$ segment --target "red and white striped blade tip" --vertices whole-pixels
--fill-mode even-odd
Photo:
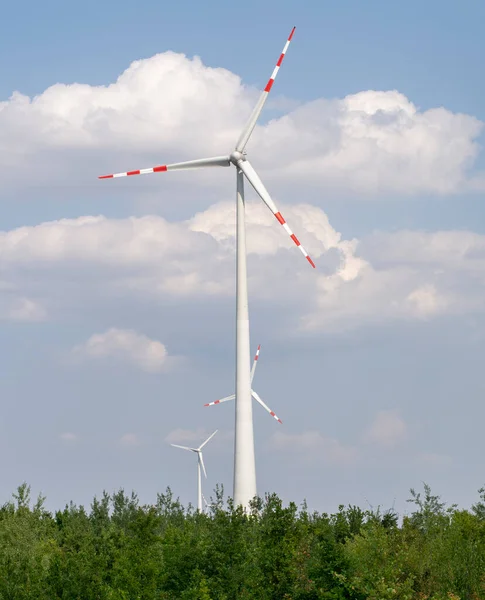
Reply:
[[[220,400],[219,400],[209,403],[204,404],[204,407],[206,407],[218,404],[220,403]]]
[[[98,179],[102,179],[115,178],[129,176],[147,174],[151,173],[166,172],[168,167],[165,165],[160,165],[150,168],[146,169],[142,169],[125,172],[113,174],[98,176]]]
[[[281,424],[282,424],[281,418],[280,420],[275,413],[271,411],[270,414],[271,416]]]
[[[264,89],[264,92],[269,93],[273,85],[277,74],[280,68],[286,53],[286,52],[294,34],[296,27],[293,28],[289,36],[281,54],[277,62],[274,70]]]
[[[296,236],[292,231],[279,211],[273,214],[278,221],[283,227],[290,237],[300,250],[305,257],[308,262],[310,263],[313,268],[317,268],[315,264],[302,245]]]

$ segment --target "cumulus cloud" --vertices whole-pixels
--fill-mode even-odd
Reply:
[[[439,468],[440,467],[444,468],[449,467],[455,462],[451,456],[443,454],[429,452],[431,453],[422,453],[417,456],[417,462],[420,464],[424,463],[430,466]]]
[[[462,230],[434,231],[435,232],[403,230],[391,233],[385,232],[376,232],[361,241],[362,250],[372,263],[379,268],[384,268],[389,265],[399,266],[406,265],[434,268],[439,268],[446,264],[453,268],[483,268],[485,256],[485,236],[471,231]]]
[[[428,320],[442,316],[485,310],[485,236],[465,231],[374,233],[360,240],[346,239],[331,226],[326,215],[320,208],[306,204],[291,206],[282,205],[281,210],[317,263],[317,271],[310,269],[292,242],[261,203],[249,203],[247,211],[250,292],[254,301],[275,303],[290,314],[294,325],[313,332],[324,331],[340,332],[371,323],[383,323],[394,320]],[[220,202],[186,220],[170,222],[159,216],[132,217],[112,220],[100,215],[60,220],[0,232],[0,250],[3,279],[3,316],[15,309],[15,317],[33,320],[45,317],[54,296],[58,305],[61,300],[56,290],[70,290],[69,284],[83,287],[81,292],[94,299],[102,281],[104,293],[147,298],[180,298],[195,302],[203,296],[228,300],[234,296],[235,228],[235,209],[233,203]],[[34,298],[42,296],[42,305]]]
[[[245,93],[239,77],[225,69],[206,67],[198,57],[190,59],[182,54],[167,52],[147,59],[134,61],[119,77],[115,83],[105,86],[92,86],[84,84],[56,84],[32,99],[17,92],[8,100],[0,104],[1,128],[5,136],[3,140],[6,146],[6,132],[17,141],[14,149],[25,154],[29,152],[27,132],[31,131],[39,146],[75,147],[112,146],[120,142],[129,142],[132,148],[160,148],[160,132],[163,132],[163,146],[182,147],[206,140],[206,144],[216,144],[218,135],[240,125],[251,106],[252,95]],[[179,137],[184,129],[185,136]]]
[[[38,302],[26,297],[5,297],[0,299],[0,316],[5,320],[24,322],[35,322],[44,321],[47,317],[47,313],[44,307]]]
[[[446,311],[448,303],[447,299],[438,293],[434,285],[424,285],[411,292],[407,297],[407,301],[412,305],[412,309],[418,317],[426,318]]]
[[[198,56],[191,59],[182,54],[166,52],[146,59],[134,61],[112,84],[102,86],[56,84],[32,99],[16,91],[8,100],[0,102],[0,171],[5,182],[15,177],[28,159],[31,175],[38,181],[58,182],[64,177],[86,180],[95,163],[107,172],[150,166],[151,161],[187,159],[230,151],[257,97],[257,91],[243,84],[240,77],[225,69],[205,66]],[[256,160],[274,181],[286,181],[355,191],[359,194],[428,192],[443,194],[479,187],[484,175],[468,173],[479,152],[478,139],[484,124],[472,116],[437,108],[422,111],[396,90],[383,91],[367,90],[332,101],[321,99],[292,108],[283,116],[257,126],[249,147]]]
[[[308,431],[300,433],[291,433],[277,432],[272,435],[270,445],[277,451],[296,452],[300,454],[310,461],[315,462],[321,462],[334,465],[347,465],[355,463],[358,457],[356,448],[349,446],[343,444],[336,439],[328,436],[318,431]]]
[[[317,290],[315,304],[302,318],[302,326],[308,330],[348,331],[362,324],[383,323],[394,320],[419,318],[437,316],[453,308],[451,301],[441,296],[440,292],[426,282],[429,272],[396,267],[381,271],[363,262],[357,278],[347,281],[334,277],[317,276],[316,286]]]
[[[65,442],[71,443],[75,442],[79,440],[79,436],[77,434],[70,432],[65,432],[59,435],[60,439]]]
[[[346,281],[334,276],[328,277],[321,275],[317,277],[317,293],[315,307],[304,316],[303,323],[307,329],[344,330],[352,329],[360,323],[380,323],[396,319],[430,319],[445,315],[453,315],[484,311],[485,305],[483,298],[485,279],[485,236],[468,231],[450,231],[437,232],[405,231],[369,235],[356,243],[352,261],[358,260],[359,268],[356,278]]]
[[[447,194],[461,189],[467,180],[467,173],[479,152],[479,146],[476,141],[483,128],[483,123],[471,116],[453,113],[443,108],[432,109],[422,112],[404,95],[394,90],[388,91],[368,90],[334,101],[318,100],[300,107],[290,114],[271,122],[261,136],[268,157],[275,139],[285,150],[282,158],[287,176],[317,183],[324,183],[339,188],[350,188],[359,193],[382,193],[391,192],[412,194],[420,192]]]
[[[109,358],[128,363],[148,373],[157,373],[166,369],[169,358],[166,347],[161,342],[151,339],[144,335],[131,330],[125,330],[113,328],[101,334],[93,334],[84,344],[74,347],[73,356],[95,360],[101,360]]]
[[[4,271],[18,274],[18,269],[62,269],[68,265],[84,276],[92,275],[94,271],[84,269],[89,265],[96,265],[98,269],[110,270],[114,277],[123,278],[126,285],[133,288],[145,287],[153,292],[178,295],[232,295],[234,291],[235,209],[234,203],[219,203],[183,222],[170,222],[158,216],[132,217],[125,219],[108,219],[101,216],[59,220],[0,233],[0,250]],[[323,210],[307,205],[284,207],[286,216],[303,242],[315,258],[323,255],[327,249],[333,248],[341,254],[340,272],[345,279],[351,277],[353,254],[351,244],[341,241],[341,235],[332,228]],[[309,272],[308,266],[288,237],[265,206],[259,204],[248,204],[248,253],[265,257],[272,257],[282,250],[295,256],[296,274],[299,269]],[[266,275],[261,268],[250,273],[257,279]],[[267,286],[257,286],[263,293]]]
[[[137,446],[140,445],[140,441],[137,435],[133,433],[126,433],[121,437],[119,441],[121,445],[129,447]]]
[[[178,428],[169,433],[165,438],[165,441],[169,443],[184,444],[191,444],[195,447],[197,447],[212,434],[214,430],[208,430],[204,428],[198,428],[194,430]],[[233,431],[220,431],[220,429],[211,441],[211,443],[224,442],[233,439]]]
[[[363,436],[364,441],[375,444],[382,447],[394,447],[405,441],[408,437],[408,426],[401,416],[395,410],[384,410],[378,412],[372,423]]]

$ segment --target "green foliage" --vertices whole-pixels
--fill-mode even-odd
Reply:
[[[155,506],[141,506],[136,494],[126,495],[123,490],[94,499],[89,509],[71,504],[53,514],[45,510],[42,496],[32,503],[29,485],[23,483],[13,495],[13,500],[0,508],[0,600],[355,600],[476,600],[485,598],[485,489],[479,490],[480,498],[470,511],[449,507],[425,485],[422,493],[411,490],[412,513],[400,520],[395,512],[365,511],[355,506],[340,506],[335,515],[309,513],[306,506],[285,505],[275,494],[255,499],[248,514],[224,499],[222,488],[217,488],[208,515],[184,508],[169,489],[158,495]]]
[[[480,501],[476,503],[476,504],[472,506],[472,510],[477,517],[485,521],[485,487],[483,487],[479,489],[480,499]]]

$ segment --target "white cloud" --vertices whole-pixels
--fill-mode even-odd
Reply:
[[[430,285],[428,284],[415,289],[407,296],[407,300],[412,306],[412,311],[414,311],[417,316],[424,318],[433,316],[441,312],[446,312],[447,304],[447,299],[440,295],[437,291],[434,285]]]
[[[129,447],[137,446],[140,445],[140,441],[137,435],[133,433],[126,433],[121,437],[119,441],[121,445]]]
[[[280,207],[289,223],[317,262],[317,271],[311,269],[271,214],[261,203],[250,203],[247,210],[250,294],[254,301],[277,303],[279,309],[287,311],[293,323],[309,331],[344,331],[366,324],[383,323],[394,320],[427,320],[444,315],[468,313],[485,310],[485,236],[466,231],[376,233],[361,240],[345,240],[331,225],[322,209],[307,204]],[[0,314],[8,315],[15,306],[17,318],[39,319],[56,312],[60,302],[69,302],[68,290],[76,286],[75,302],[79,292],[94,303],[101,283],[105,294],[157,299],[171,297],[196,302],[203,296],[227,299],[234,297],[235,210],[233,203],[221,202],[185,221],[170,222],[158,216],[132,217],[124,219],[110,219],[101,216],[59,220],[0,233],[0,250],[4,294]],[[42,306],[36,301],[34,297],[43,297]]]
[[[113,328],[101,334],[94,334],[83,344],[73,349],[73,355],[77,357],[83,357],[95,360],[100,360],[108,358],[114,358],[133,365],[146,372],[153,373],[161,372],[166,368],[169,357],[166,347],[160,342],[131,330],[125,330]]]
[[[319,100],[303,106],[286,116],[269,124],[263,138],[268,156],[274,139],[286,150],[282,157],[286,174],[295,178],[330,185],[336,188],[349,188],[359,193],[386,193],[411,194],[422,192],[445,194],[461,189],[467,180],[467,171],[480,151],[476,140],[483,128],[483,123],[471,116],[451,113],[442,107],[421,112],[408,98],[396,91],[376,91],[370,90],[347,96],[341,100],[331,102]]]
[[[272,435],[270,443],[273,448],[279,451],[294,452],[302,454],[306,460],[313,462],[321,462],[334,465],[345,465],[354,464],[358,458],[357,450],[353,447],[344,445],[336,439],[325,435],[318,431],[308,431],[300,433],[291,433],[277,432]]]
[[[211,123],[216,123],[221,130],[227,129],[238,112],[242,119],[249,106],[245,104],[239,77],[224,69],[213,69],[202,64],[199,58],[189,59],[181,54],[166,52],[147,59],[134,61],[115,83],[105,86],[93,86],[82,84],[65,85],[60,83],[52,86],[43,93],[31,99],[19,93],[14,93],[10,99],[0,105],[3,126],[9,118],[10,132],[20,129],[21,119],[24,119],[24,133],[29,129],[44,135],[37,143],[61,146],[68,145],[92,147],[97,144],[110,145],[117,141],[128,141],[136,147],[139,142],[157,148],[162,130],[165,144],[171,147],[192,141],[208,131]],[[185,128],[185,139],[180,139],[181,128]],[[19,143],[17,149],[28,150]]]
[[[102,265],[141,268],[169,261],[176,265],[182,264],[185,259],[203,252],[207,254],[220,250],[233,251],[235,247],[235,204],[231,202],[221,202],[196,215],[188,221],[170,222],[159,216],[130,217],[123,219],[109,219],[103,216],[85,216],[74,219],[63,219],[47,222],[34,226],[27,226],[0,233],[0,247],[3,265],[49,265],[66,261],[74,263],[86,263],[95,262]],[[340,248],[341,235],[331,226],[325,213],[315,206],[302,204],[295,206],[283,206],[282,211],[295,230],[301,230],[308,248],[317,258],[330,248]],[[247,208],[248,252],[261,255],[273,255],[285,248],[295,250],[294,245],[265,206],[260,203],[249,203]],[[342,253],[352,255],[352,249],[346,241],[342,246]]]
[[[169,433],[165,438],[166,443],[187,444],[193,444],[194,447],[197,447],[205,441],[214,431],[214,429],[210,430],[203,428],[198,428],[194,430],[178,428]],[[225,442],[233,439],[233,431],[222,431],[218,430],[217,434],[212,439],[210,443]]]
[[[432,268],[442,267],[447,264],[453,269],[462,268],[466,261],[469,266],[477,265],[481,269],[485,261],[485,236],[471,231],[456,231],[452,230],[431,232],[403,230],[391,233],[377,232],[361,241],[362,250],[372,263],[380,268],[390,265],[409,265]]]
[[[443,454],[437,453],[422,453],[417,456],[417,460],[419,464],[425,463],[426,464],[435,467],[448,467],[452,465],[455,461],[451,456]]]
[[[230,152],[258,94],[243,84],[238,76],[224,69],[205,66],[198,57],[190,59],[181,54],[166,52],[147,59],[134,61],[115,83],[105,86],[55,84],[33,99],[17,92],[0,104],[0,171],[5,182],[14,181],[19,187],[18,172],[28,160],[31,177],[38,183],[72,179],[85,182],[95,165],[108,172],[149,166],[152,162],[180,160]],[[394,90],[382,91],[367,90],[333,101],[322,99],[301,105],[288,113],[256,128],[249,150],[274,181],[286,181],[355,191],[359,195],[395,192],[399,194],[426,192],[445,194],[480,186],[484,175],[467,175],[480,149],[476,141],[484,125],[472,116],[453,113],[442,107],[421,111],[404,95]]]
[[[46,311],[39,303],[27,298],[19,298],[11,307],[8,312],[8,316],[11,320],[22,321],[30,321],[34,322],[39,321],[43,321],[46,317]]]
[[[373,422],[363,435],[364,441],[384,447],[393,447],[398,445],[405,441],[408,437],[408,426],[401,416],[395,410],[384,410],[378,412]]]
[[[44,321],[47,317],[47,313],[44,307],[38,302],[26,297],[18,297],[9,293],[0,298],[0,317],[4,320],[23,322],[37,322]],[[14,289],[15,287],[12,283],[11,288]]]
[[[101,216],[59,220],[0,233],[0,251],[4,268],[17,276],[20,270],[28,270],[34,267],[45,269],[75,269],[86,278],[101,270],[111,270],[113,279],[122,279],[125,286],[153,293],[172,294],[178,296],[199,294],[231,296],[234,291],[235,212],[234,203],[220,203],[197,215],[188,221],[171,223],[158,216],[121,219],[108,219]],[[341,235],[333,229],[322,210],[306,204],[293,207],[285,207],[284,214],[314,257],[321,256],[328,248],[335,248],[342,256],[342,273],[352,258],[352,249],[348,242],[340,242]],[[263,204],[248,204],[248,252],[270,258],[280,251],[287,251],[296,258],[296,267],[307,273],[311,271],[292,242]],[[258,280],[266,277],[266,272],[261,267],[257,271],[251,270],[251,276]],[[266,293],[266,286],[261,285],[254,288]],[[99,271],[84,268],[95,265]]]
[[[303,327],[308,330],[347,331],[366,323],[382,323],[390,320],[415,318],[422,316],[426,299],[424,293],[429,288],[426,283],[420,292],[421,281],[427,277],[427,272],[401,267],[396,267],[381,271],[375,269],[365,261],[361,261],[357,277],[346,281],[340,277],[318,275],[316,285],[317,291],[315,304],[302,319]],[[435,308],[446,306],[444,301],[438,300],[438,292],[435,291]],[[427,301],[428,316],[433,314],[431,302]]]
[[[79,440],[79,436],[77,434],[70,432],[65,432],[59,435],[61,440],[67,442],[71,443]]]
[[[335,276],[318,276],[316,305],[304,316],[303,325],[310,330],[338,331],[351,329],[363,323],[380,323],[397,319],[428,319],[446,315],[464,314],[484,311],[485,273],[485,236],[468,231],[451,231],[434,232],[406,231],[373,234],[356,243],[351,261],[358,261],[357,276],[347,281]]]

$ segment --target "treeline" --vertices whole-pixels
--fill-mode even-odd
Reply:
[[[480,490],[480,499],[469,511],[446,506],[425,484],[423,493],[411,492],[412,511],[401,520],[393,511],[366,511],[354,506],[341,506],[336,514],[310,513],[305,506],[285,505],[274,495],[255,501],[249,516],[225,502],[221,490],[216,490],[216,497],[207,515],[183,508],[170,492],[158,495],[156,505],[140,505],[136,495],[127,496],[123,491],[94,500],[89,510],[72,504],[54,514],[46,511],[42,497],[32,504],[28,485],[22,484],[11,501],[0,508],[0,600],[8,600],[277,600],[388,600],[452,600],[485,599],[485,489]]]

